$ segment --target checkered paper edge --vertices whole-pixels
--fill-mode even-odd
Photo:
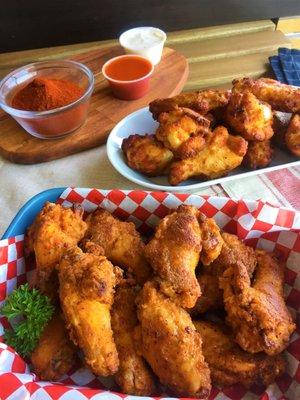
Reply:
[[[300,258],[300,213],[293,210],[275,207],[265,202],[235,200],[228,198],[157,192],[111,190],[67,188],[57,201],[67,207],[75,203],[80,203],[86,212],[91,212],[100,206],[110,211],[116,216],[133,221],[141,232],[147,234],[168,211],[182,204],[193,204],[209,217],[214,217],[221,228],[229,232],[236,233],[239,237],[255,247],[260,247],[270,251],[278,251],[287,262],[286,294],[288,307],[295,312],[300,310],[300,276],[299,272]],[[131,400],[138,397],[105,390],[101,382],[87,369],[74,369],[58,383],[42,382],[30,371],[28,365],[10,348],[4,343],[0,343],[0,399],[17,400],[24,398],[28,399],[81,400],[89,399],[98,400],[118,400],[122,399]],[[234,399],[238,400],[255,399],[272,400],[287,399],[292,400],[300,398],[300,323],[286,352],[289,363],[289,369],[284,376],[264,391],[260,388],[253,388],[249,391],[237,385],[221,390],[213,388],[210,399]],[[23,255],[23,235],[0,241],[0,305],[15,286],[26,281],[31,271],[25,270]],[[7,324],[3,317],[0,321],[0,336]],[[300,322],[300,313],[296,315]]]

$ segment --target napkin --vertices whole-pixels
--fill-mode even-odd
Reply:
[[[270,57],[269,60],[274,73],[278,81],[292,85],[296,86],[300,86],[300,50],[294,49],[282,48],[278,48],[278,55]]]

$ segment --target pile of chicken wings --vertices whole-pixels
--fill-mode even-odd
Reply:
[[[231,91],[205,90],[181,94],[171,98],[153,100],[149,106],[150,111],[159,124],[155,134],[142,136],[134,134],[123,140],[122,149],[127,163],[131,168],[149,176],[167,175],[170,185],[177,185],[189,179],[208,180],[224,176],[242,164],[247,169],[257,169],[267,167],[272,160],[273,148],[277,146],[291,153],[296,157],[300,157],[300,89],[266,78],[256,79],[244,78],[234,80]]]
[[[255,250],[241,242],[237,236],[222,232],[212,218],[207,218],[194,206],[182,205],[160,220],[152,236],[145,243],[132,222],[120,221],[106,210],[99,208],[84,219],[82,209],[75,207],[67,209],[58,204],[47,203],[26,233],[25,248],[26,261],[36,264],[31,284],[48,296],[56,307],[56,312],[46,327],[31,357],[33,368],[40,378],[47,380],[57,380],[76,363],[86,364],[96,376],[112,376],[122,392],[133,395],[156,396],[167,393],[178,396],[208,399],[212,384],[221,387],[234,384],[242,384],[248,387],[254,384],[268,385],[285,371],[286,363],[282,353],[296,327],[284,300],[284,264],[273,255],[261,250]],[[78,359],[79,348],[84,356]]]

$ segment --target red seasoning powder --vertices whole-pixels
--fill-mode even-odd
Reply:
[[[69,104],[75,101],[84,94],[84,90],[79,86],[69,81],[46,78],[36,78],[16,93],[12,100],[12,107],[22,110],[33,111],[45,111],[61,107]]]

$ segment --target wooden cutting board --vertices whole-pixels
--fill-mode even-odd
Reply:
[[[87,121],[81,128],[65,138],[46,140],[36,138],[30,135],[12,118],[0,110],[0,154],[14,163],[29,164],[39,163],[56,159],[101,145],[106,141],[108,135],[117,122],[134,111],[147,105],[155,98],[172,96],[180,93],[188,77],[188,63],[185,57],[174,50],[169,48],[165,48],[161,62],[156,66],[151,80],[149,93],[141,99],[130,101],[119,100],[113,97],[106,81],[101,72],[102,65],[109,59],[123,53],[122,47],[116,46],[110,48],[82,53],[71,58],[85,64],[93,71],[95,78],[95,89],[91,99]]]

